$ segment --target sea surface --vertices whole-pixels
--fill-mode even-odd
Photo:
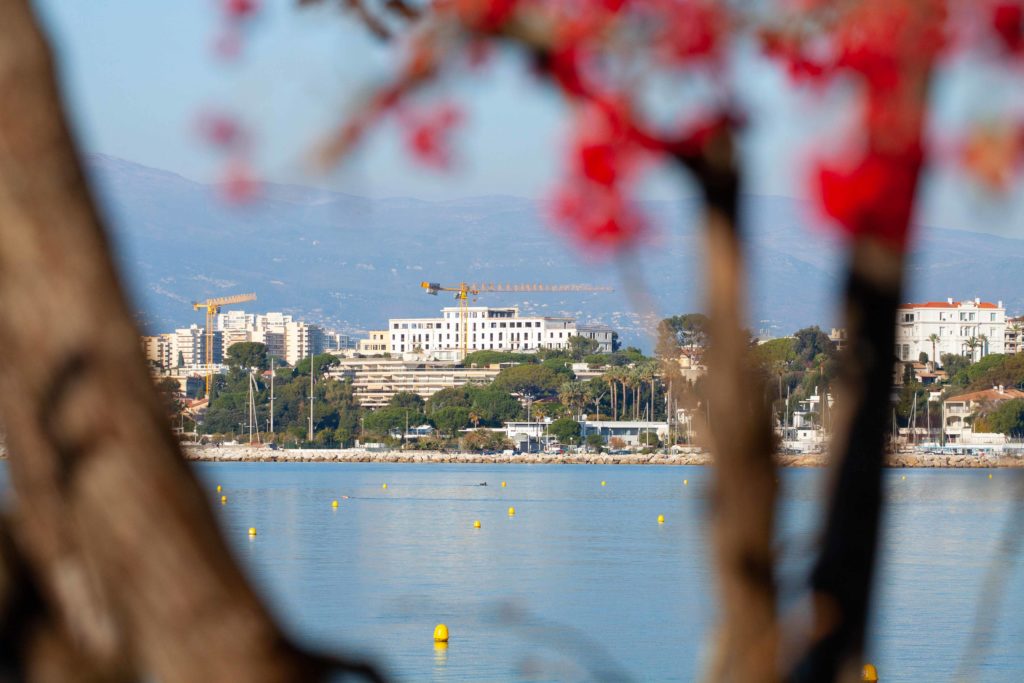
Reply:
[[[715,616],[715,585],[709,560],[706,491],[712,469],[696,467],[612,466],[265,463],[197,463],[196,468],[239,559],[289,631],[311,646],[371,656],[394,681],[693,681],[699,678]],[[869,660],[878,666],[881,681],[1024,681],[1024,548],[1005,543],[1024,534],[1024,470],[887,470],[887,511]],[[821,520],[824,470],[790,469],[782,471],[779,544],[783,606],[799,620],[805,577]],[[448,648],[436,649],[431,636],[437,623],[446,623],[451,635]],[[977,653],[980,663],[958,672],[968,651]],[[228,500],[221,506],[218,484]]]

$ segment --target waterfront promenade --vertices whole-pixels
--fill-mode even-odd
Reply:
[[[677,453],[630,453],[626,454],[584,453],[548,454],[544,453],[500,454],[486,454],[467,452],[454,452],[347,449],[274,449],[258,446],[189,446],[184,450],[189,460],[219,462],[362,462],[387,463],[528,464],[655,465],[700,466],[713,464],[711,455],[697,447]],[[1024,458],[993,454],[941,454],[904,452],[890,454],[887,458],[888,467],[977,468],[1024,467]],[[777,458],[779,465],[785,467],[821,467],[827,464],[827,456],[823,454],[779,454]]]

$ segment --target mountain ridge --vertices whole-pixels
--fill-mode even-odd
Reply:
[[[574,315],[583,321],[618,325],[625,341],[651,347],[641,322],[626,296],[617,262],[580,253],[562,234],[545,226],[546,202],[508,195],[477,196],[439,201],[402,197],[369,198],[299,185],[267,184],[256,203],[240,206],[225,205],[215,187],[108,155],[86,155],[86,169],[110,228],[112,242],[140,320],[148,330],[163,331],[201,320],[186,302],[238,291],[257,291],[252,310],[280,310],[354,334],[384,326],[388,317],[434,315],[446,300],[422,295],[421,280],[449,283],[463,281],[587,283],[615,287],[611,294],[485,295],[479,303],[519,306],[538,313]],[[831,325],[837,318],[843,251],[839,237],[816,225],[809,202],[782,197],[749,195],[742,198],[750,264],[750,327],[777,336],[810,324]],[[908,263],[908,299],[982,298],[1002,301],[1013,311],[1024,309],[1023,240],[983,233],[923,227]],[[634,250],[631,259],[638,263],[659,317],[699,309],[702,296],[702,240],[697,199],[639,201],[656,229]]]

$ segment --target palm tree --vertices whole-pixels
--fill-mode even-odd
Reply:
[[[563,383],[559,388],[558,392],[561,403],[568,408],[575,419],[579,419],[579,416],[582,411],[585,400],[584,383],[574,380]]]
[[[971,352],[970,356],[971,362],[975,362],[975,350],[980,346],[980,342],[977,337],[972,336],[964,343]]]
[[[932,354],[930,360],[934,363],[938,363],[938,359],[936,353],[937,344],[940,340],[939,334],[935,333],[931,333],[928,338],[932,345]]]
[[[653,421],[654,417],[654,409],[655,381],[658,376],[658,366],[657,361],[647,361],[638,368],[638,377],[641,383],[648,383],[650,386],[650,393],[648,405],[648,421]]]
[[[610,368],[602,375],[602,379],[609,385],[610,399],[613,420],[617,419],[617,393],[616,389],[617,373],[617,368]]]
[[[469,419],[473,424],[475,430],[479,427],[480,417],[475,411],[471,411],[468,416]]]

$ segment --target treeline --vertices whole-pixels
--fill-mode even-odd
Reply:
[[[460,438],[462,447],[488,449],[503,447],[489,430],[467,435],[465,431],[499,427],[506,421],[550,418],[567,443],[573,442],[569,431],[585,415],[590,419],[665,419],[665,396],[656,361],[633,347],[606,354],[596,354],[596,342],[581,337],[570,340],[569,350],[544,350],[533,355],[483,351],[467,355],[465,366],[508,363],[488,385],[467,385],[441,390],[426,400],[414,394],[399,393],[384,407],[370,411],[358,405],[351,382],[325,376],[340,360],[329,353],[300,361],[294,368],[271,362],[263,343],[240,343],[231,346],[226,355],[227,373],[215,377],[210,405],[196,431],[215,439],[248,438],[250,390],[255,404],[259,431],[265,441],[271,424],[271,373],[273,377],[273,433],[268,438],[284,445],[337,447],[353,445],[356,440],[395,444],[407,430],[429,424],[436,431],[433,437],[419,440],[423,448],[451,445]],[[571,367],[575,362],[605,369],[600,377],[578,380]],[[313,366],[313,440],[309,439],[310,370]]]

